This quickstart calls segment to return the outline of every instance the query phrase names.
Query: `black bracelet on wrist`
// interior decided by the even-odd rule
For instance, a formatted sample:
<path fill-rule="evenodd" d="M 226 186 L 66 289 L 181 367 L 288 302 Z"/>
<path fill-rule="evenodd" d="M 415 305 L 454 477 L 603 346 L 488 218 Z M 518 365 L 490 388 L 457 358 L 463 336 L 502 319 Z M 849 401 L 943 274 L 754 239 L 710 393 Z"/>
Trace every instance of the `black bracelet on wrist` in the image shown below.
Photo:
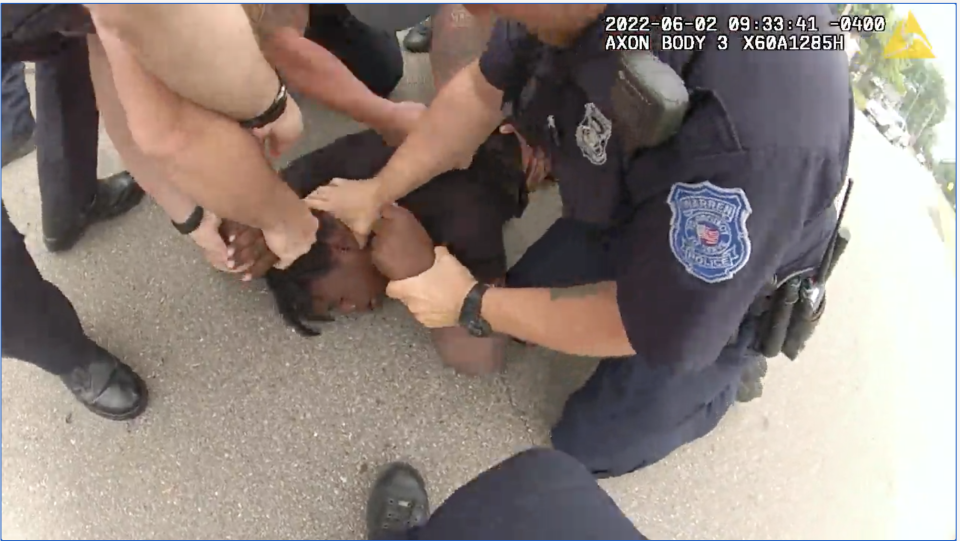
<path fill-rule="evenodd" d="M 204 210 L 202 206 L 197 205 L 191 214 L 184 222 L 180 223 L 171 220 L 171 222 L 178 232 L 184 235 L 189 235 L 198 229 L 204 216 Z"/>
<path fill-rule="evenodd" d="M 242 128 L 251 130 L 265 126 L 277 120 L 284 113 L 287 103 L 288 94 L 286 86 L 282 78 L 278 74 L 279 88 L 277 94 L 272 103 L 265 111 L 256 117 L 239 122 Z"/>

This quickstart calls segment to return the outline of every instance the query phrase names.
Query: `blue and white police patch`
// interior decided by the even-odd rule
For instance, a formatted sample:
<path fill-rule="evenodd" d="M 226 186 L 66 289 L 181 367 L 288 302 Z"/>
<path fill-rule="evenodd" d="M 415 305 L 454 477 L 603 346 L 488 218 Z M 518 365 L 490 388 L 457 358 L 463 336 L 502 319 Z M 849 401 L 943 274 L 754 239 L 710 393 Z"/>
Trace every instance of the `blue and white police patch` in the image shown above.
<path fill-rule="evenodd" d="M 751 256 L 751 244 L 746 224 L 752 210 L 744 191 L 739 188 L 721 188 L 708 181 L 695 184 L 677 183 L 671 189 L 667 200 L 672 212 L 670 235 L 670 248 L 676 258 L 690 274 L 707 283 L 719 283 L 730 279 L 745 266 Z"/>

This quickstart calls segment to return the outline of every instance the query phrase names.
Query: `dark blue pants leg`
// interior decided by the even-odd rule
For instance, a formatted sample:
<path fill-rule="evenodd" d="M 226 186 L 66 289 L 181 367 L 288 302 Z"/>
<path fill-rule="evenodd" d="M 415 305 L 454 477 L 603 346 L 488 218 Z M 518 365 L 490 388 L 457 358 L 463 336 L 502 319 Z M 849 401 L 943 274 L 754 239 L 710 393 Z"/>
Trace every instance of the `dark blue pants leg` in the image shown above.
<path fill-rule="evenodd" d="M 611 477 L 625 474 L 660 460 L 677 448 L 706 434 L 714 428 L 734 400 L 742 369 L 748 358 L 743 346 L 749 338 L 744 332 L 739 344 L 724 351 L 716 362 L 700 369 L 680 372 L 669 359 L 617 358 L 603 360 L 585 385 L 569 397 L 560 420 L 551 432 L 554 447 L 578 459 L 597 477 Z M 567 219 L 559 219 L 507 274 L 507 287 L 565 287 L 614 279 L 615 271 L 608 257 L 604 238 L 585 224 Z"/>
<path fill-rule="evenodd" d="M 73 306 L 57 287 L 43 278 L 26 248 L 23 236 L 10 221 L 7 210 L 3 204 L 2 209 L 2 237 L 0 243 L 2 250 L 2 312 L 0 342 L 3 356 L 16 358 L 35 365 L 54 374 L 63 374 L 97 356 L 96 344 L 86 336 Z"/>
<path fill-rule="evenodd" d="M 97 174 L 99 118 L 90 72 L 86 39 L 67 40 L 60 52 L 36 63 L 37 132 L 37 158 L 44 234 L 48 237 L 62 237 L 78 227 L 82 211 L 92 203 L 98 188 Z"/>
<path fill-rule="evenodd" d="M 26 85 L 24 73 L 24 64 L 20 62 L 2 63 L 2 138 L 4 154 L 13 150 L 10 146 L 20 144 L 26 141 L 34 131 L 35 121 L 30 106 L 30 96 Z"/>
<path fill-rule="evenodd" d="M 557 451 L 545 449 L 533 449 L 519 454 L 492 468 L 459 489 L 437 509 L 426 525 L 415 534 L 420 539 L 646 539 L 623 514 L 610 497 L 599 487 L 589 471 L 573 458 Z"/>
<path fill-rule="evenodd" d="M 401 49 L 396 34 L 371 27 L 352 17 L 344 4 L 311 5 L 311 14 L 305 37 L 324 47 L 341 60 L 348 69 L 373 92 L 382 97 L 386 97 L 396 88 L 403 76 L 404 67 Z"/>

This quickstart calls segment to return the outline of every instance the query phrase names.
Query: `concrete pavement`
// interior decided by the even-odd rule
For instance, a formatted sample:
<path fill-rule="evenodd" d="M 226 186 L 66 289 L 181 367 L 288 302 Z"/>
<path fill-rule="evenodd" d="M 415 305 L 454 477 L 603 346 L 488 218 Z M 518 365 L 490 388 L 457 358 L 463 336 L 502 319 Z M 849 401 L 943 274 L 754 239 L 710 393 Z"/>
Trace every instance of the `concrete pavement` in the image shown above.
<path fill-rule="evenodd" d="M 378 464 L 407 459 L 425 472 L 435 504 L 488 466 L 527 446 L 547 443 L 548 428 L 567 394 L 588 376 L 593 361 L 516 348 L 505 374 L 483 379 L 462 378 L 441 367 L 418 325 L 396 303 L 377 314 L 336 322 L 322 337 L 307 341 L 284 327 L 261 285 L 244 286 L 207 268 L 192 245 L 178 236 L 157 207 L 147 203 L 114 223 L 95 227 L 71 253 L 53 257 L 41 248 L 35 157 L 31 155 L 3 169 L 3 197 L 16 224 L 24 231 L 42 272 L 72 299 L 90 335 L 133 365 L 152 387 L 152 406 L 142 418 L 125 424 L 99 420 L 73 401 L 58 381 L 29 366 L 5 358 L 2 367 L 2 538 L 355 538 L 362 534 L 363 501 Z M 859 180 L 848 217 L 855 238 L 830 287 L 830 309 L 802 361 L 773 360 L 762 399 L 735 409 L 716 432 L 646 470 L 602 483 L 643 532 L 654 538 L 943 538 L 955 536 L 956 426 L 955 275 L 930 216 L 925 171 L 861 122 L 850 173 Z M 556 194 L 546 193 L 507 234 L 515 257 L 559 212 Z M 309 148 L 356 129 L 355 124 L 307 106 Z M 399 98 L 428 98 L 430 79 L 425 56 L 410 58 Z M 120 167 L 107 139 L 102 137 L 104 174 Z"/>

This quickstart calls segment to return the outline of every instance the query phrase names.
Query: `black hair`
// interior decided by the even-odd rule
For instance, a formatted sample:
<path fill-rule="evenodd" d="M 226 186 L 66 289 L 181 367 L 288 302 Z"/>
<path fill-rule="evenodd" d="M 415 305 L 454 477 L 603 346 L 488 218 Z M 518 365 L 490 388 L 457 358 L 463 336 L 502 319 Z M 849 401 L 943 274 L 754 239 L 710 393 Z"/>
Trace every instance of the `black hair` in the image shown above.
<path fill-rule="evenodd" d="M 333 267 L 333 251 L 327 241 L 335 224 L 333 217 L 326 213 L 314 211 L 320 222 L 315 242 L 309 251 L 298 259 L 287 269 L 271 269 L 265 276 L 267 285 L 273 295 L 279 312 L 286 323 L 302 336 L 313 337 L 321 335 L 319 329 L 305 324 L 309 322 L 333 321 L 331 316 L 314 314 L 312 310 L 312 298 L 309 288 L 309 280 L 328 274 Z"/>
<path fill-rule="evenodd" d="M 320 222 L 315 243 L 308 252 L 286 269 L 271 269 L 265 276 L 267 286 L 273 295 L 279 312 L 285 322 L 299 334 L 306 337 L 315 337 L 321 334 L 319 327 L 306 324 L 333 321 L 332 316 L 312 313 L 312 295 L 309 288 L 311 280 L 324 276 L 332 270 L 335 263 L 332 249 L 328 242 L 331 232 L 339 225 L 329 213 L 314 211 Z M 498 128 L 479 148 L 471 165 L 470 170 L 485 172 L 480 181 L 499 184 L 504 187 L 498 194 L 510 198 L 505 208 L 515 209 L 513 216 L 503 216 L 504 220 L 520 215 L 526 203 L 525 174 L 522 164 L 522 155 L 518 137 L 514 133 L 503 134 Z M 304 179 L 320 180 L 319 184 L 311 185 L 311 190 L 328 183 L 330 179 L 317 179 L 309 170 L 312 164 L 307 158 L 293 162 L 282 174 L 289 184 Z"/>
<path fill-rule="evenodd" d="M 499 127 L 479 148 L 470 167 L 481 173 L 480 180 L 486 184 L 498 185 L 502 188 L 497 194 L 506 198 L 503 206 L 498 208 L 511 209 L 511 214 L 501 217 L 504 221 L 521 216 L 528 202 L 528 194 L 526 185 L 527 171 L 524 169 L 520 141 L 515 133 L 501 133 Z"/>

